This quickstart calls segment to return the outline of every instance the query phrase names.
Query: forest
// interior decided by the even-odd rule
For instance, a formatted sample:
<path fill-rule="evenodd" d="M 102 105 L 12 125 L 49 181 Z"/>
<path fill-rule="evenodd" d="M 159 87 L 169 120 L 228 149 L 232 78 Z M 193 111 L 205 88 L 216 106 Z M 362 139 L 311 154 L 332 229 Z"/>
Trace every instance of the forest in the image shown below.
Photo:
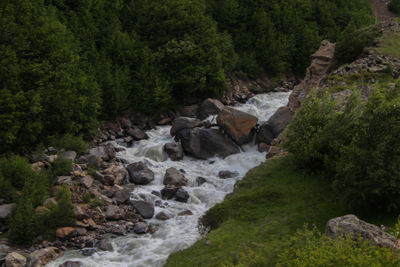
<path fill-rule="evenodd" d="M 336 41 L 349 22 L 359 28 L 375 21 L 365 0 L 289 0 L 284 2 L 277 0 L 264 1 L 258 0 L 125 0 L 110 1 L 102 0 L 3 0 L 0 5 L 0 153 L 19 152 L 45 141 L 48 137 L 69 134 L 89 137 L 94 134 L 99 121 L 109 119 L 127 112 L 138 111 L 148 113 L 160 112 L 185 102 L 189 98 L 219 97 L 227 88 L 226 74 L 240 70 L 253 77 L 265 72 L 272 76 L 288 72 L 303 73 L 309 62 L 309 57 L 323 39 Z"/>

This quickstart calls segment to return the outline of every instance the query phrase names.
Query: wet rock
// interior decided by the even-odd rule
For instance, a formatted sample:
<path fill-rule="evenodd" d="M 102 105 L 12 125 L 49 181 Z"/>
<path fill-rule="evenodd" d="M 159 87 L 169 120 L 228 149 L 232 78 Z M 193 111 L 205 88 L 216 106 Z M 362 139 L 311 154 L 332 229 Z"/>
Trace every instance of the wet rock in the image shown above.
<path fill-rule="evenodd" d="M 107 251 L 112 251 L 114 250 L 112 244 L 107 240 L 101 240 L 99 243 L 98 247 L 100 250 Z"/>
<path fill-rule="evenodd" d="M 161 193 L 158 191 L 153 191 L 150 193 L 156 196 L 161 197 Z"/>
<path fill-rule="evenodd" d="M 269 145 L 265 143 L 262 142 L 258 144 L 257 147 L 258 151 L 261 153 L 266 152 L 270 149 L 270 145 Z"/>
<path fill-rule="evenodd" d="M 232 141 L 228 138 L 220 131 L 216 129 L 210 128 L 197 128 L 189 130 L 186 129 L 181 131 L 177 136 L 181 141 L 184 151 L 198 158 L 203 159 L 207 159 L 212 157 L 217 156 L 224 158 L 232 154 L 239 153 L 240 151 L 239 147 Z"/>
<path fill-rule="evenodd" d="M 186 117 L 179 117 L 173 121 L 172 126 L 170 132 L 171 136 L 174 136 L 179 132 L 184 129 L 191 129 L 202 126 L 202 121 L 198 119 Z"/>
<path fill-rule="evenodd" d="M 11 213 L 13 209 L 16 205 L 15 203 L 10 203 L 12 204 L 6 204 L 0 205 L 0 220 L 3 220 L 7 218 Z"/>
<path fill-rule="evenodd" d="M 178 216 L 189 216 L 193 215 L 193 212 L 189 210 L 184 210 L 186 211 L 183 211 L 179 213 L 178 212 Z"/>
<path fill-rule="evenodd" d="M 176 201 L 182 202 L 186 203 L 188 201 L 189 197 L 189 193 L 185 190 L 182 188 L 180 188 L 176 191 L 175 196 Z"/>
<path fill-rule="evenodd" d="M 198 177 L 197 176 L 196 181 L 198 185 L 199 186 L 200 186 L 208 181 L 203 177 Z"/>
<path fill-rule="evenodd" d="M 141 140 L 146 139 L 148 138 L 145 133 L 145 132 L 138 128 L 133 128 L 135 129 L 130 129 L 128 132 L 129 135 L 131 136 L 136 140 Z"/>
<path fill-rule="evenodd" d="M 250 142 L 254 134 L 253 129 L 257 124 L 258 120 L 255 116 L 249 114 L 235 109 L 227 106 L 225 106 L 223 110 L 219 114 L 217 120 L 218 125 L 230 136 L 231 136 L 233 140 L 240 145 Z"/>
<path fill-rule="evenodd" d="M 63 153 L 59 156 L 62 158 L 68 160 L 75 161 L 77 154 L 75 151 L 67 151 Z"/>
<path fill-rule="evenodd" d="M 29 262 L 28 267 L 40 267 L 44 266 L 48 263 L 62 256 L 63 255 L 63 251 L 58 248 L 54 247 L 48 247 L 32 252 L 29 256 Z"/>
<path fill-rule="evenodd" d="M 385 232 L 377 226 L 373 225 L 361 220 L 354 215 L 348 215 L 340 217 L 329 220 L 326 226 L 326 234 L 328 237 L 335 238 L 339 236 L 345 237 L 349 236 L 353 238 L 357 241 L 361 237 L 375 245 L 382 247 L 389 247 L 398 249 L 400 248 L 396 241 L 395 237 Z"/>
<path fill-rule="evenodd" d="M 180 171 L 175 168 L 172 167 L 167 169 L 164 177 L 163 184 L 166 185 L 184 186 L 186 185 L 188 181 L 185 177 Z"/>
<path fill-rule="evenodd" d="M 219 101 L 215 99 L 207 98 L 209 99 L 204 100 L 198 109 L 197 113 L 197 117 L 201 120 L 203 120 L 210 116 L 211 115 L 217 115 L 221 112 L 224 107 L 224 105 Z"/>
<path fill-rule="evenodd" d="M 168 154 L 169 158 L 173 161 L 178 161 L 183 159 L 183 149 L 181 143 L 168 143 L 164 145 L 164 151 Z"/>
<path fill-rule="evenodd" d="M 59 265 L 59 267 L 81 267 L 82 265 L 83 264 L 79 261 L 67 261 Z"/>
<path fill-rule="evenodd" d="M 151 219 L 154 215 L 155 209 L 154 211 L 154 206 L 150 203 L 143 201 L 132 201 L 132 205 L 137 212 L 145 219 Z"/>
<path fill-rule="evenodd" d="M 91 256 L 98 251 L 97 250 L 96 248 L 83 248 L 85 249 L 81 249 L 80 252 L 83 256 L 87 256 L 85 257 Z"/>
<path fill-rule="evenodd" d="M 133 163 L 127 166 L 127 170 L 129 174 L 131 182 L 137 184 L 144 185 L 149 183 L 153 181 L 154 179 L 154 173 L 142 162 L 136 162 L 138 163 Z"/>
<path fill-rule="evenodd" d="M 177 190 L 177 187 L 170 185 L 168 185 L 164 187 L 161 191 L 161 195 L 163 199 L 170 199 L 174 198 Z"/>
<path fill-rule="evenodd" d="M 133 229 L 134 233 L 139 234 L 144 234 L 148 231 L 148 227 L 146 223 L 142 222 L 138 222 L 134 225 Z"/>
<path fill-rule="evenodd" d="M 256 136 L 256 142 L 259 143 L 264 143 L 270 145 L 274 139 L 280 135 L 289 123 L 293 115 L 292 111 L 287 107 L 280 107 L 275 113 L 268 121 L 260 127 L 259 131 Z"/>
<path fill-rule="evenodd" d="M 122 218 L 123 218 L 124 213 L 122 209 L 121 210 L 118 206 L 112 205 L 108 205 L 106 209 L 106 218 L 110 220 L 118 220 Z"/>
<path fill-rule="evenodd" d="M 219 171 L 218 176 L 219 178 L 224 179 L 233 178 L 238 176 L 239 174 L 236 172 L 226 171 L 227 170 L 223 171 Z"/>
<path fill-rule="evenodd" d="M 156 219 L 161 220 L 167 220 L 171 218 L 172 218 L 172 214 L 170 212 L 166 211 L 162 211 L 160 212 L 156 215 Z"/>
<path fill-rule="evenodd" d="M 80 179 L 80 183 L 85 186 L 85 187 L 89 189 L 93 184 L 94 180 L 91 176 L 87 175 L 88 176 L 85 176 Z"/>

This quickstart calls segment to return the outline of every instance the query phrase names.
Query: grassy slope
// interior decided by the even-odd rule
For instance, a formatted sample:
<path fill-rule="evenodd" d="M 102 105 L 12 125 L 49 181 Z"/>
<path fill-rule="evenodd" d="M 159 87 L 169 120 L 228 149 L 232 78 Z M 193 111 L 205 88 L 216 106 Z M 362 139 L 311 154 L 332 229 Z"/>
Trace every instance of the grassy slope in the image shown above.
<path fill-rule="evenodd" d="M 223 203 L 219 204 L 210 210 L 203 220 L 216 229 L 210 232 L 205 239 L 199 241 L 193 246 L 186 250 L 171 255 L 166 266 L 227 266 L 237 264 L 241 264 L 245 266 L 273 266 L 277 259 L 277 255 L 287 246 L 287 241 L 297 228 L 302 227 L 304 223 L 314 224 L 322 231 L 328 219 L 345 214 L 347 212 L 344 206 L 337 201 L 334 195 L 324 181 L 315 176 L 308 176 L 298 171 L 291 163 L 290 157 L 269 161 L 250 171 L 244 179 L 238 183 L 235 192 L 229 196 Z"/>

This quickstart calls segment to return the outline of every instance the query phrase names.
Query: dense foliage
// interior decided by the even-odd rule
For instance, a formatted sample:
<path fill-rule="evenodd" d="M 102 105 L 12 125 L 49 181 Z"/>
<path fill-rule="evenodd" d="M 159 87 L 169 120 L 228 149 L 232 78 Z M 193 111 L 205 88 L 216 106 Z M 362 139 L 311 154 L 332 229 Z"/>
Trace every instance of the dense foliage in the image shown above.
<path fill-rule="evenodd" d="M 174 104 L 178 104 L 188 97 L 219 96 L 226 88 L 225 72 L 241 68 L 252 75 L 264 71 L 276 73 L 285 71 L 289 68 L 302 72 L 307 65 L 309 56 L 316 48 L 324 37 L 335 41 L 350 20 L 357 26 L 369 24 L 372 20 L 367 0 L 331 0 L 327 1 L 315 0 L 265 1 L 217 0 L 126 0 L 122 1 L 88 0 L 7 0 L 0 3 L 0 154 L 42 141 L 47 136 L 67 134 L 92 135 L 99 118 L 110 118 L 130 109 L 147 112 L 162 111 Z"/>
<path fill-rule="evenodd" d="M 389 9 L 394 13 L 398 15 L 400 15 L 400 1 L 398 0 L 392 0 L 389 5 Z"/>
<path fill-rule="evenodd" d="M 8 234 L 11 242 L 17 244 L 30 244 L 36 236 L 40 235 L 47 238 L 54 238 L 55 230 L 58 226 L 70 225 L 74 223 L 74 213 L 71 198 L 71 193 L 69 189 L 65 187 L 59 189 L 56 205 L 45 207 L 43 205 L 46 200 L 50 195 L 50 188 L 53 182 L 55 174 L 62 175 L 68 174 L 71 170 L 71 162 L 58 160 L 52 168 L 47 172 L 36 172 L 32 170 L 31 166 L 27 160 L 19 157 L 8 159 L 0 159 L 0 194 L 2 198 L 9 202 L 16 202 L 17 206 L 11 215 L 8 222 L 10 229 Z M 69 164 L 69 168 L 65 167 Z M 67 164 L 61 162 L 66 162 Z"/>
<path fill-rule="evenodd" d="M 400 210 L 400 170 L 399 166 L 400 158 L 400 104 L 399 87 L 388 91 L 388 85 L 377 86 L 365 105 L 360 102 L 357 93 L 353 93 L 344 110 L 340 110 L 330 96 L 319 97 L 314 94 L 307 99 L 291 123 L 287 134 L 288 140 L 285 144 L 286 148 L 295 155 L 297 165 L 310 171 L 323 172 L 342 197 L 355 206 L 379 210 Z"/>
<path fill-rule="evenodd" d="M 316 229 L 311 229 L 305 228 L 297 231 L 290 241 L 291 243 L 289 248 L 281 254 L 277 266 L 283 267 L 286 266 L 294 267 L 317 266 L 325 267 L 332 266 L 399 266 L 400 262 L 398 257 L 391 248 L 382 248 L 372 245 L 362 239 L 354 241 L 352 237 L 345 238 L 339 237 L 335 239 L 331 239 L 322 234 Z"/>

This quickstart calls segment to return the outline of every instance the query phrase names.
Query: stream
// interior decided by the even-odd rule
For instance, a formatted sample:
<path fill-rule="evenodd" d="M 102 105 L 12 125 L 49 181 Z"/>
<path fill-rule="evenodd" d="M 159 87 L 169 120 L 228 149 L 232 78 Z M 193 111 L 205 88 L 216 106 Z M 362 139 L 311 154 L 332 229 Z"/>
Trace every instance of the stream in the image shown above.
<path fill-rule="evenodd" d="M 60 258 L 48 264 L 49 267 L 57 267 L 65 261 L 80 261 L 85 266 L 141 266 L 163 266 L 171 253 L 187 248 L 192 245 L 201 238 L 201 232 L 198 226 L 198 220 L 205 212 L 216 204 L 222 202 L 227 194 L 232 192 L 235 184 L 239 180 L 251 169 L 265 161 L 265 153 L 257 152 L 257 147 L 253 143 L 243 146 L 244 152 L 226 157 L 225 159 L 213 158 L 206 160 L 200 160 L 187 156 L 181 161 L 171 161 L 163 151 L 163 144 L 174 141 L 170 134 L 170 126 L 163 126 L 146 132 L 150 139 L 137 142 L 131 147 L 117 154 L 117 157 L 130 163 L 142 161 L 155 173 L 155 180 L 147 185 L 137 186 L 132 193 L 131 199 L 143 200 L 155 204 L 155 214 L 163 210 L 169 212 L 173 217 L 166 221 L 161 221 L 154 218 L 146 221 L 156 229 L 155 233 L 142 235 L 130 234 L 112 240 L 113 252 L 104 251 L 96 253 L 89 257 L 82 256 L 79 251 L 68 251 Z M 233 108 L 246 112 L 258 117 L 260 124 L 268 119 L 278 108 L 287 104 L 290 92 L 281 92 L 256 95 L 244 104 L 239 104 Z M 190 197 L 187 203 L 183 203 L 171 200 L 165 201 L 152 194 L 152 191 L 159 191 L 164 187 L 163 178 L 166 170 L 171 167 L 185 170 L 185 176 L 190 182 L 183 188 L 189 193 Z M 218 172 L 227 170 L 238 173 L 238 177 L 226 179 L 218 178 Z M 197 177 L 204 177 L 208 181 L 201 185 L 197 184 Z M 186 210 L 192 211 L 193 215 L 177 215 Z"/>

